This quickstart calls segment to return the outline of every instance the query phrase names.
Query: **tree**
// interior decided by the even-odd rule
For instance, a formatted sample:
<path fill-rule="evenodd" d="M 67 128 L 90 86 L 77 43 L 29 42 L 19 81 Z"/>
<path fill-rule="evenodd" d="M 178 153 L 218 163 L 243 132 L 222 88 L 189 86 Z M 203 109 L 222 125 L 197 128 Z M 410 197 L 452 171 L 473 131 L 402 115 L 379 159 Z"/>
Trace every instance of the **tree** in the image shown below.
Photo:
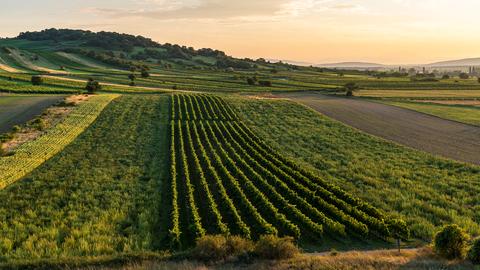
<path fill-rule="evenodd" d="M 353 92 L 361 88 L 354 82 L 350 82 L 345 84 L 344 89 L 346 92 L 346 96 L 349 97 L 353 96 L 354 95 Z"/>
<path fill-rule="evenodd" d="M 248 77 L 247 79 L 247 83 L 250 85 L 255 85 L 255 83 L 256 83 L 254 78 Z"/>
<path fill-rule="evenodd" d="M 86 88 L 85 88 L 89 94 L 93 94 L 98 91 L 101 90 L 101 86 L 100 83 L 92 78 L 89 78 L 88 82 L 87 83 Z"/>
<path fill-rule="evenodd" d="M 469 79 L 469 75 L 466 73 L 463 72 L 459 74 L 459 78 L 462 79 Z"/>
<path fill-rule="evenodd" d="M 135 74 L 131 73 L 132 74 L 129 74 L 128 78 L 129 78 L 131 82 L 130 81 L 130 86 L 135 86 L 135 81 L 136 77 Z"/>
<path fill-rule="evenodd" d="M 447 74 L 446 74 L 442 76 L 442 79 L 450 79 L 450 76 Z"/>
<path fill-rule="evenodd" d="M 143 78 L 147 78 L 151 76 L 150 75 L 149 73 L 146 69 L 142 69 L 141 73 L 141 77 Z"/>
<path fill-rule="evenodd" d="M 31 81 L 32 85 L 39 85 L 43 84 L 43 79 L 42 77 L 38 75 L 35 75 L 31 77 Z"/>
<path fill-rule="evenodd" d="M 456 224 L 446 226 L 434 236 L 434 249 L 437 254 L 447 259 L 457 259 L 464 258 L 466 251 L 468 238 L 469 238 L 465 231 Z"/>
<path fill-rule="evenodd" d="M 387 222 L 387 226 L 391 236 L 397 240 L 398 253 L 399 252 L 400 253 L 401 244 L 401 240 L 407 240 L 410 236 L 410 231 L 405 221 L 401 219 L 392 219 Z"/>
<path fill-rule="evenodd" d="M 267 87 L 272 87 L 272 83 L 271 81 L 263 80 L 258 82 L 260 86 Z"/>

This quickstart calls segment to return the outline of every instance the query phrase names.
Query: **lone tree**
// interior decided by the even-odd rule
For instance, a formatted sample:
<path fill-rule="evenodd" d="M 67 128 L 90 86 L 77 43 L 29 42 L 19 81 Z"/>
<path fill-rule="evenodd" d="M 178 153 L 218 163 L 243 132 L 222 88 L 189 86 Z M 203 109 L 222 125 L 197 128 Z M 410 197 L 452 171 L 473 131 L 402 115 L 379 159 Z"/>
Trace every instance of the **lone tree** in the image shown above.
<path fill-rule="evenodd" d="M 135 74 L 131 73 L 133 74 L 129 74 L 128 78 L 131 80 L 130 85 L 131 86 L 135 86 L 135 81 L 136 77 Z"/>
<path fill-rule="evenodd" d="M 250 85 L 255 85 L 256 83 L 255 79 L 251 77 L 248 77 L 247 79 L 247 83 Z"/>
<path fill-rule="evenodd" d="M 148 71 L 149 70 L 144 69 L 143 68 L 141 72 L 141 76 L 142 78 L 146 78 L 150 77 L 150 75 Z"/>
<path fill-rule="evenodd" d="M 39 85 L 43 84 L 43 79 L 42 77 L 38 75 L 35 75 L 31 77 L 31 81 L 32 85 Z"/>
<path fill-rule="evenodd" d="M 463 72 L 459 74 L 459 78 L 462 79 L 469 79 L 469 75 L 466 73 Z"/>
<path fill-rule="evenodd" d="M 101 90 L 101 86 L 100 83 L 92 78 L 89 78 L 88 82 L 87 83 L 86 88 L 85 88 L 89 94 L 93 94 L 98 91 Z"/>
<path fill-rule="evenodd" d="M 405 221 L 401 219 L 393 219 L 388 222 L 387 226 L 391 236 L 397 240 L 397 245 L 398 251 L 400 254 L 401 244 L 401 240 L 407 240 L 410 236 L 410 231 Z"/>
<path fill-rule="evenodd" d="M 350 82 L 345 84 L 344 88 L 346 92 L 346 96 L 349 97 L 353 96 L 354 91 L 356 91 L 361 88 L 354 82 Z"/>

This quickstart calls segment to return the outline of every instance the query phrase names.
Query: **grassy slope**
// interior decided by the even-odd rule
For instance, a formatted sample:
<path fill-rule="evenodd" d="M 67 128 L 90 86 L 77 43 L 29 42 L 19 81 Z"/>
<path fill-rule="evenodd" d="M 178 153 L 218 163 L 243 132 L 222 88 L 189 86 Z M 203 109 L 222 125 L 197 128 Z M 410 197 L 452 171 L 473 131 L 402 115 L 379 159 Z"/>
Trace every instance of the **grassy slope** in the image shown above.
<path fill-rule="evenodd" d="M 427 103 L 411 102 L 385 101 L 385 103 L 392 105 L 409 109 L 432 115 L 447 119 L 465 123 L 475 125 L 480 125 L 480 107 L 469 106 L 461 105 L 448 105 Z"/>
<path fill-rule="evenodd" d="M 91 255 L 107 255 L 122 252 L 149 250 L 161 236 L 157 232 L 160 202 L 159 193 L 161 181 L 166 177 L 168 152 L 167 134 L 168 104 L 167 97 L 155 97 L 127 96 L 114 101 L 107 107 L 94 124 L 62 152 L 37 169 L 23 180 L 19 181 L 0 192 L 0 259 L 19 259 L 50 258 Z"/>
<path fill-rule="evenodd" d="M 480 234 L 480 214 L 480 202 L 478 197 L 480 178 L 480 167 L 473 166 L 440 159 L 421 152 L 408 149 L 367 135 L 321 115 L 300 105 L 288 101 L 254 100 L 235 98 L 230 101 L 237 107 L 240 114 L 253 128 L 262 137 L 289 156 L 308 167 L 317 169 L 318 174 L 391 214 L 401 216 L 407 220 L 414 237 L 429 240 L 439 225 L 447 223 L 458 223 L 474 235 Z"/>

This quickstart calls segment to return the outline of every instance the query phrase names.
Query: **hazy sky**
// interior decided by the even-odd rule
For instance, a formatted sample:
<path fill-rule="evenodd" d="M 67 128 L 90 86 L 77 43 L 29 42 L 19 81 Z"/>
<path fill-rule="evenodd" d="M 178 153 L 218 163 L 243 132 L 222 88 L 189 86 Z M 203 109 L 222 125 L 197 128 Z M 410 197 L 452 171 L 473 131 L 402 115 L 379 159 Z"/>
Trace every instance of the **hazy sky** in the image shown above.
<path fill-rule="evenodd" d="M 37 30 L 51 27 L 114 31 L 144 35 L 162 43 L 176 43 L 197 48 L 208 47 L 219 49 L 238 57 L 282 59 L 318 63 L 344 61 L 363 61 L 404 64 L 429 62 L 459 58 L 480 57 L 480 38 L 477 18 L 480 7 L 480 0 L 40 0 L 1 0 L 0 17 L 0 36 L 16 36 L 19 32 Z"/>

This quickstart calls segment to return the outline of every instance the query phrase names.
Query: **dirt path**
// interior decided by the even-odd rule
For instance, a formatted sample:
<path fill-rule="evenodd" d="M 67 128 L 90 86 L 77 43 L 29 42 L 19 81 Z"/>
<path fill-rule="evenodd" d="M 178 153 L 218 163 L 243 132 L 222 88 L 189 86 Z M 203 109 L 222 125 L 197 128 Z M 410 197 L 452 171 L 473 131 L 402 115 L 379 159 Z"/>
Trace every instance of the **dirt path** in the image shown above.
<path fill-rule="evenodd" d="M 480 128 L 432 116 L 401 108 L 354 98 L 332 97 L 314 93 L 295 93 L 293 94 L 283 94 L 282 97 L 287 97 L 310 107 L 325 115 L 370 134 L 430 153 L 457 160 L 476 164 L 480 164 Z"/>

